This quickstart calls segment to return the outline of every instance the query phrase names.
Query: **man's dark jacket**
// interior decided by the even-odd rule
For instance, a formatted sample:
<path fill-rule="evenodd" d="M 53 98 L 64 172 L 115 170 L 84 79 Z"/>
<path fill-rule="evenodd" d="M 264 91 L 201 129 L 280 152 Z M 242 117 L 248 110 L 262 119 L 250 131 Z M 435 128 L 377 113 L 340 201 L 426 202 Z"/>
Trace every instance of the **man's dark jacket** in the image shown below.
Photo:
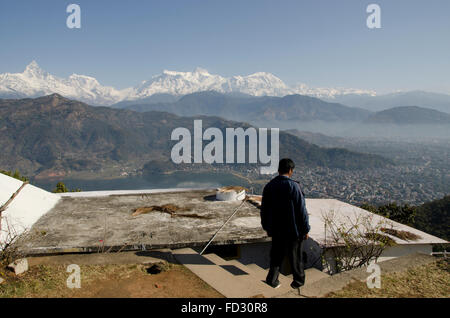
<path fill-rule="evenodd" d="M 272 236 L 294 239 L 301 238 L 310 231 L 309 219 L 305 203 L 304 195 L 300 188 L 299 184 L 288 177 L 284 176 L 277 176 L 268 183 L 264 188 L 262 197 L 261 216 L 261 223 L 263 228 L 271 238 Z"/>

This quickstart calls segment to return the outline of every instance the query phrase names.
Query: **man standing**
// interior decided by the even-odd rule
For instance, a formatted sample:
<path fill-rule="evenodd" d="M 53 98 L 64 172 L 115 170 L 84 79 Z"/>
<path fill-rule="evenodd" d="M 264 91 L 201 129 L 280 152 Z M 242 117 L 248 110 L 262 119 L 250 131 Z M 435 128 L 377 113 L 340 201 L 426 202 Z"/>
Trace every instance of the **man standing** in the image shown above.
<path fill-rule="evenodd" d="M 293 288 L 299 288 L 304 285 L 305 281 L 304 267 L 302 257 L 302 242 L 308 238 L 308 233 L 310 229 L 308 214 L 306 208 L 304 195 L 298 183 L 291 179 L 295 165 L 292 160 L 287 158 L 280 160 L 278 169 L 279 175 L 270 181 L 264 188 L 262 197 L 261 216 L 261 223 L 263 228 L 272 239 L 272 244 L 270 254 L 270 269 L 266 279 L 266 283 L 275 288 L 279 287 L 280 283 L 278 279 L 280 267 L 285 256 L 287 254 L 293 273 L 293 281 L 290 286 Z"/>

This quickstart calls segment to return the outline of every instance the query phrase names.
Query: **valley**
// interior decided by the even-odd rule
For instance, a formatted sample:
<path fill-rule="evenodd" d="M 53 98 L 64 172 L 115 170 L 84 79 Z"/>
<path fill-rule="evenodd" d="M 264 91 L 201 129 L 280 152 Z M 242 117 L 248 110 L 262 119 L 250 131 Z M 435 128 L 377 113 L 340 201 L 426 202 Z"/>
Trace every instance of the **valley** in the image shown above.
<path fill-rule="evenodd" d="M 34 99 L 0 99 L 0 146 L 3 150 L 0 160 L 0 167 L 4 170 L 18 170 L 33 182 L 51 191 L 57 182 L 64 181 L 70 189 L 80 188 L 86 190 L 136 189 L 164 187 L 216 187 L 232 183 L 245 186 L 255 193 L 261 193 L 263 186 L 272 176 L 260 174 L 258 163 L 225 164 L 210 163 L 175 164 L 170 159 L 171 149 L 176 142 L 170 139 L 171 132 L 178 127 L 185 127 L 193 132 L 194 119 L 202 119 L 204 127 L 216 127 L 224 133 L 227 127 L 249 128 L 251 124 L 224 119 L 219 117 L 202 115 L 189 117 L 158 111 L 137 112 L 133 110 L 91 106 L 55 94 Z M 446 137 L 398 138 L 339 136 L 296 129 L 280 130 L 280 157 L 292 157 L 297 164 L 294 177 L 299 180 L 308 197 L 336 198 L 354 204 L 370 203 L 379 204 L 394 201 L 401 203 L 420 204 L 446 195 L 450 186 L 449 162 L 450 144 Z M 204 105 L 205 110 L 224 105 L 216 102 L 222 100 L 228 105 L 231 98 L 215 93 L 189 95 L 191 105 Z M 304 101 L 314 101 L 319 111 L 331 111 L 345 118 L 346 107 L 332 109 L 333 104 L 320 106 L 320 101 L 310 98 L 294 97 L 299 108 L 306 108 Z M 283 98 L 272 99 L 282 103 Z"/>

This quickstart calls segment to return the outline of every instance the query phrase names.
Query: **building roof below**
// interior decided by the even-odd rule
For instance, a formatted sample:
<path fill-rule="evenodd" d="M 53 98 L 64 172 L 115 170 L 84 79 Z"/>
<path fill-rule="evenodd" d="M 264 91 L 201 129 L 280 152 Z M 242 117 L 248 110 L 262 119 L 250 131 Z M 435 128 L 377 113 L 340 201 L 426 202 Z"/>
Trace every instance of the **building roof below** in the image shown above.
<path fill-rule="evenodd" d="M 180 192 L 159 192 L 147 194 L 124 194 L 95 197 L 77 197 L 63 196 L 56 206 L 37 221 L 31 229 L 32 239 L 26 245 L 27 249 L 37 253 L 41 252 L 86 251 L 96 251 L 104 245 L 109 247 L 138 246 L 143 245 L 147 248 L 178 247 L 205 244 L 239 205 L 242 201 L 215 201 L 215 190 L 191 190 Z M 260 224 L 259 209 L 250 203 L 246 202 L 232 219 L 222 230 L 215 239 L 215 243 L 228 244 L 233 244 L 257 241 L 264 241 L 268 239 Z M 145 207 L 150 211 L 132 216 L 136 209 Z"/>
<path fill-rule="evenodd" d="M 95 197 L 88 193 L 73 195 L 64 195 L 54 207 L 34 224 L 30 232 L 32 239 L 25 243 L 26 250 L 33 253 L 92 251 L 110 247 L 127 249 L 146 248 L 171 248 L 206 244 L 209 240 L 241 203 L 240 201 L 215 201 L 215 189 L 203 190 L 174 190 L 168 192 L 154 190 L 137 193 L 108 192 Z M 215 244 L 235 244 L 270 241 L 261 227 L 259 207 L 246 201 L 236 214 L 214 239 Z M 337 218 L 343 222 L 356 215 L 367 215 L 375 221 L 384 218 L 349 204 L 333 199 L 307 199 L 306 203 L 309 214 L 311 228 L 310 237 L 323 246 L 327 246 L 322 215 L 329 211 L 334 211 Z M 418 235 L 420 239 L 413 242 L 392 237 L 398 244 L 427 244 L 446 243 L 446 241 L 399 223 L 392 222 L 396 229 L 405 230 Z M 138 208 L 140 213 L 135 213 Z"/>

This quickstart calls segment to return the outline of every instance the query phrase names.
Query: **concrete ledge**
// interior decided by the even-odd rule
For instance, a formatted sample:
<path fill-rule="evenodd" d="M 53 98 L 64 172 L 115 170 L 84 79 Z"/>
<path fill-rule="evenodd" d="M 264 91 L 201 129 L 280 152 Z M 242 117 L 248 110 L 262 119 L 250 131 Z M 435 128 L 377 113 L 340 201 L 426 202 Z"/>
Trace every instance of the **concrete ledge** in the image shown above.
<path fill-rule="evenodd" d="M 171 243 L 163 244 L 132 244 L 124 246 L 125 245 L 106 245 L 103 247 L 101 245 L 81 247 L 43 247 L 21 248 L 21 252 L 28 256 L 47 256 L 60 254 L 87 253 L 99 253 L 102 247 L 104 251 L 116 252 L 120 250 L 121 252 L 144 251 L 149 251 L 157 249 L 177 249 L 190 247 L 195 248 L 203 248 L 209 241 L 192 241 L 190 242 Z M 210 246 L 230 245 L 241 244 L 265 242 L 270 242 L 271 238 L 265 238 L 231 239 L 229 240 L 217 238 Z"/>
<path fill-rule="evenodd" d="M 72 264 L 83 265 L 110 265 L 133 264 L 151 264 L 166 261 L 173 262 L 173 257 L 170 250 L 153 250 L 155 251 L 137 252 L 105 253 L 83 254 L 77 254 L 55 255 L 51 256 L 29 257 L 28 259 L 30 266 L 45 265 L 68 265 Z"/>

